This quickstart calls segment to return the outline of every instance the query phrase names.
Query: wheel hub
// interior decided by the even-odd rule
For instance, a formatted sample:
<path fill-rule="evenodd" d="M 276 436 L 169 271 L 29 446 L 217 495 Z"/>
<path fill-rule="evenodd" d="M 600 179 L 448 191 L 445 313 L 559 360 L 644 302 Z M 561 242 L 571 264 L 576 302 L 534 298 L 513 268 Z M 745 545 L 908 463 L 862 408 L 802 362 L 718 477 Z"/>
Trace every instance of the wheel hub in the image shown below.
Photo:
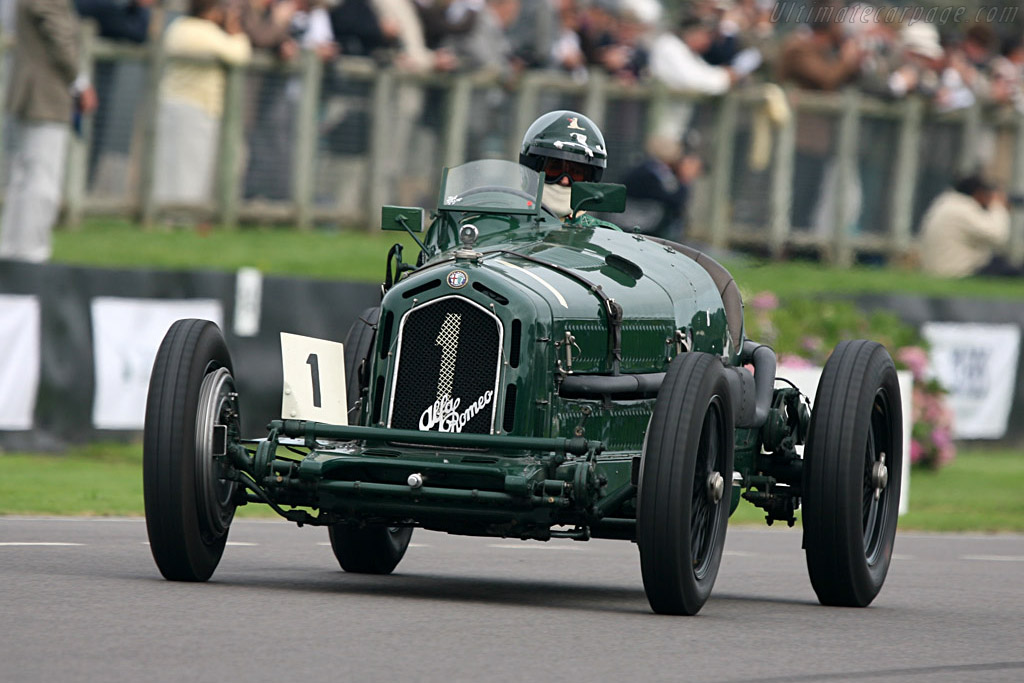
<path fill-rule="evenodd" d="M 707 479 L 706 491 L 708 500 L 711 504 L 716 505 L 720 502 L 724 494 L 724 479 L 719 472 L 715 471 L 710 473 Z"/>
<path fill-rule="evenodd" d="M 234 513 L 233 500 L 237 486 L 234 482 L 225 479 L 223 458 L 215 455 L 214 439 L 216 427 L 225 427 L 226 422 L 237 419 L 237 395 L 235 391 L 233 378 L 227 368 L 219 368 L 204 377 L 197 406 L 195 443 L 196 493 L 197 507 L 203 524 L 208 531 L 217 536 L 226 532 Z"/>
<path fill-rule="evenodd" d="M 887 486 L 888 480 L 888 469 L 885 463 L 885 453 L 880 453 L 880 459 L 873 464 L 872 468 L 871 479 L 874 490 L 874 496 L 877 501 L 880 497 L 882 492 Z"/>

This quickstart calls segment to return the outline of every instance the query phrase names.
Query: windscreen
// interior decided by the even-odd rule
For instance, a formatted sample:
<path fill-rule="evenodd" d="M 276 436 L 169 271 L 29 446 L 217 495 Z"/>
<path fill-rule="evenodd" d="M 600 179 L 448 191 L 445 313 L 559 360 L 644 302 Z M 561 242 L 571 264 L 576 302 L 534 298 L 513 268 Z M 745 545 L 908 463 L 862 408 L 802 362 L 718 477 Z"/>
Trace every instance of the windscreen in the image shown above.
<path fill-rule="evenodd" d="M 467 163 L 447 170 L 441 190 L 439 208 L 445 210 L 489 210 L 507 213 L 536 213 L 541 182 L 539 173 L 513 162 L 505 160 L 487 159 Z"/>

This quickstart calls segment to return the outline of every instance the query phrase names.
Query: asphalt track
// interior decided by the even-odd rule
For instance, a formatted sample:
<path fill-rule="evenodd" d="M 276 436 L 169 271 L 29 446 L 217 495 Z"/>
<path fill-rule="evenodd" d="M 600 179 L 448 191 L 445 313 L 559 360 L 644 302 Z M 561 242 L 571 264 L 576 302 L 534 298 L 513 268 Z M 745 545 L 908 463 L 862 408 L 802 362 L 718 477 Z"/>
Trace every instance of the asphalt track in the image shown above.
<path fill-rule="evenodd" d="M 806 575 L 799 530 L 730 528 L 722 568 L 711 599 L 697 618 L 662 617 L 650 613 L 642 588 L 637 550 L 628 542 L 605 541 L 544 543 L 456 537 L 416 530 L 411 548 L 394 575 L 386 577 L 351 576 L 338 570 L 323 529 L 298 528 L 283 522 L 236 521 L 220 568 L 207 585 L 164 582 L 150 557 L 143 520 L 0 519 L 0 681 L 232 681 L 674 681 L 1024 681 L 1024 536 L 899 535 L 893 567 L 880 597 L 867 609 L 824 608 L 817 604 Z"/>

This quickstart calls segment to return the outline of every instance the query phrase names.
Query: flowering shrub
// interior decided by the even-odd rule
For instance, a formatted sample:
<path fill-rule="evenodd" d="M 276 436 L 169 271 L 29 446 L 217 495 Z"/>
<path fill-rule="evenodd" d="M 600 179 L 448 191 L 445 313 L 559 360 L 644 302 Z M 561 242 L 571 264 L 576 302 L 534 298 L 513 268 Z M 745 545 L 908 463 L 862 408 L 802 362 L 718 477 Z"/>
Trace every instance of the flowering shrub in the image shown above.
<path fill-rule="evenodd" d="M 953 415 L 945 400 L 946 391 L 937 379 L 928 376 L 928 353 L 922 346 L 911 346 L 898 349 L 896 361 L 910 370 L 914 378 L 913 393 L 911 443 L 911 463 L 936 469 L 952 461 L 957 453 L 952 438 Z"/>
<path fill-rule="evenodd" d="M 947 392 L 935 378 L 930 376 L 928 352 L 918 331 L 894 314 L 882 310 L 864 314 L 851 301 L 833 300 L 793 299 L 782 304 L 772 292 L 761 292 L 747 300 L 745 322 L 747 336 L 758 342 L 772 346 L 778 355 L 780 364 L 795 367 L 823 366 L 836 344 L 845 339 L 863 338 L 878 341 L 891 351 L 898 368 L 911 370 L 913 378 L 913 396 L 910 458 L 912 463 L 936 469 L 953 460 L 956 452 L 952 437 L 952 414 L 945 399 Z"/>

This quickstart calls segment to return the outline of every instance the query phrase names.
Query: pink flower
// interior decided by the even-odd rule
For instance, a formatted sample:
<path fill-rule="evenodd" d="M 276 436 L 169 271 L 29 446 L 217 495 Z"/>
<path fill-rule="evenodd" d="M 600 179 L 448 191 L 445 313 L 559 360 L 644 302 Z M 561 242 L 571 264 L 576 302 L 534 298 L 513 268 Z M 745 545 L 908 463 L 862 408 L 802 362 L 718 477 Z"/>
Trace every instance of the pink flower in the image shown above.
<path fill-rule="evenodd" d="M 898 360 L 905 364 L 911 371 L 915 381 L 924 381 L 929 365 L 929 358 L 928 353 L 924 348 L 914 346 L 900 348 L 897 353 Z"/>
<path fill-rule="evenodd" d="M 757 293 L 750 301 L 751 306 L 757 311 L 769 311 L 777 309 L 779 304 L 779 300 L 775 294 L 768 291 Z"/>
<path fill-rule="evenodd" d="M 814 367 L 814 365 L 809 361 L 799 356 L 791 354 L 781 354 L 779 357 L 779 365 L 793 369 L 802 369 Z"/>
<path fill-rule="evenodd" d="M 923 448 L 918 440 L 912 440 L 911 442 L 910 455 L 912 464 L 916 464 L 920 462 L 922 458 L 923 454 Z"/>
<path fill-rule="evenodd" d="M 812 353 L 816 353 L 821 351 L 824 345 L 823 341 L 820 337 L 812 336 L 804 336 L 801 340 L 801 348 L 805 351 Z"/>

